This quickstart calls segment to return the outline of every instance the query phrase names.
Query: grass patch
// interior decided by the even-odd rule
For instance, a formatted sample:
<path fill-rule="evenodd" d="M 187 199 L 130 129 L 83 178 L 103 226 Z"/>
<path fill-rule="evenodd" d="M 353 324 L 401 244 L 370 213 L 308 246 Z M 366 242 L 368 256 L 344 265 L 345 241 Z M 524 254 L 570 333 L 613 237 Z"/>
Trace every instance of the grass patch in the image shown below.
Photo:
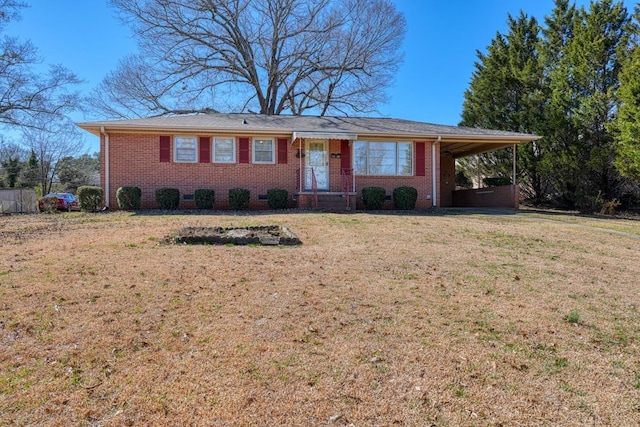
<path fill-rule="evenodd" d="M 638 313 L 640 264 L 628 261 L 640 254 L 640 240 L 602 230 L 619 230 L 640 235 L 640 222 L 546 215 L 544 222 L 528 213 L 502 215 L 455 211 L 453 215 L 366 213 L 344 215 L 311 213 L 160 215 L 119 212 L 95 214 L 3 216 L 0 231 L 0 425 L 189 425 L 202 419 L 222 425 L 492 425 L 568 425 L 592 421 L 593 412 L 603 424 L 626 425 L 639 422 L 640 371 Z M 287 225 L 305 244 L 281 250 L 255 245 L 166 245 L 161 238 L 185 227 L 209 227 L 213 224 L 224 228 Z"/>

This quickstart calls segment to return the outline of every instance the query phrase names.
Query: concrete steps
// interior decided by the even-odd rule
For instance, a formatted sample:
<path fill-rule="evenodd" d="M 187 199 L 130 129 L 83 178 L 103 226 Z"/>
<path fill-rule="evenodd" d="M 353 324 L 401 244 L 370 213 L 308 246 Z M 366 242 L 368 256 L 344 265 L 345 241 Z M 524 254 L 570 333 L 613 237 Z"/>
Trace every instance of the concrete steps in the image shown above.
<path fill-rule="evenodd" d="M 343 194 L 326 194 L 318 193 L 318 204 L 314 208 L 318 210 L 329 212 L 346 212 L 355 210 L 356 196 L 354 195 L 350 196 L 350 202 L 351 206 L 348 208 L 346 198 Z"/>

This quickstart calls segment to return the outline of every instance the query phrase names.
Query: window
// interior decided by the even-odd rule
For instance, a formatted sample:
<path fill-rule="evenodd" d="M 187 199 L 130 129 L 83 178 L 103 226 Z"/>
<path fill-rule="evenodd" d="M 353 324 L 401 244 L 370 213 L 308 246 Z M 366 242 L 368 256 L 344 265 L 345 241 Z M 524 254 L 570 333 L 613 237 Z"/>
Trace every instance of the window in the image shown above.
<path fill-rule="evenodd" d="M 275 163 L 274 148 L 274 143 L 273 139 L 253 139 L 253 163 Z"/>
<path fill-rule="evenodd" d="M 174 156 L 175 162 L 195 163 L 197 160 L 197 137 L 186 137 L 178 136 L 174 138 Z"/>
<path fill-rule="evenodd" d="M 236 157 L 235 138 L 214 138 L 213 147 L 213 162 L 218 163 L 235 163 Z"/>
<path fill-rule="evenodd" d="M 353 162 L 355 174 L 360 175 L 383 175 L 390 176 L 394 175 L 409 176 L 413 174 L 413 152 L 412 143 L 408 142 L 374 142 L 356 141 L 354 144 L 353 154 L 354 158 Z"/>

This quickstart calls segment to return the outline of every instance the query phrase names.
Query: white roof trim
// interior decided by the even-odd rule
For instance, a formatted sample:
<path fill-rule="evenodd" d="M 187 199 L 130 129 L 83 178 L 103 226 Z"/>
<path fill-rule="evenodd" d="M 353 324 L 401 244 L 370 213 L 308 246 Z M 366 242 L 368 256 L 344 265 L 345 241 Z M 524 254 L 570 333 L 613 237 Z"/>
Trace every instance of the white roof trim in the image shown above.
<path fill-rule="evenodd" d="M 292 142 L 299 138 L 312 139 L 320 139 L 349 140 L 353 141 L 358 139 L 358 135 L 354 133 L 344 132 L 334 132 L 312 131 L 294 131 L 293 133 Z"/>

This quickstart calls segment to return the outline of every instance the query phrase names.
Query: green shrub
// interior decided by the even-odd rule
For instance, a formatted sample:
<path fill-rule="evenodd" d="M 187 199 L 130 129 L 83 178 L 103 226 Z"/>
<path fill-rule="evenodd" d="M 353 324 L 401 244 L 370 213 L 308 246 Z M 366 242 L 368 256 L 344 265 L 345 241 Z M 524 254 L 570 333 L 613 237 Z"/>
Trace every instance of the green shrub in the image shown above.
<path fill-rule="evenodd" d="M 215 191 L 212 189 L 196 189 L 194 193 L 195 204 L 198 209 L 213 209 L 214 205 L 215 197 Z"/>
<path fill-rule="evenodd" d="M 127 210 L 139 210 L 141 205 L 141 188 L 134 186 L 126 186 L 118 188 L 116 195 L 118 205 L 120 209 Z"/>
<path fill-rule="evenodd" d="M 286 209 L 288 202 L 288 192 L 284 189 L 276 188 L 267 190 L 267 204 L 270 209 Z"/>
<path fill-rule="evenodd" d="M 406 186 L 396 188 L 393 190 L 393 200 L 395 209 L 402 210 L 410 210 L 415 209 L 415 204 L 416 206 L 418 192 L 415 188 Z"/>
<path fill-rule="evenodd" d="M 97 211 L 102 207 L 104 195 L 104 191 L 101 187 L 93 186 L 80 186 L 77 191 L 78 200 L 82 211 Z"/>
<path fill-rule="evenodd" d="M 566 319 L 569 323 L 574 324 L 579 323 L 580 319 L 580 314 L 578 310 L 573 310 L 567 315 Z"/>
<path fill-rule="evenodd" d="M 158 209 L 174 210 L 178 209 L 180 197 L 180 193 L 178 189 L 172 188 L 160 188 L 155 190 L 155 194 L 156 202 Z"/>
<path fill-rule="evenodd" d="M 42 205 L 42 212 L 47 213 L 57 213 L 58 198 L 54 195 L 55 196 L 48 196 L 44 197 L 41 199 Z"/>
<path fill-rule="evenodd" d="M 362 198 L 365 208 L 369 210 L 377 210 L 381 209 L 384 203 L 386 196 L 386 190 L 381 187 L 366 187 L 362 189 Z"/>
<path fill-rule="evenodd" d="M 508 177 L 486 177 L 488 178 L 483 178 L 483 183 L 485 187 L 491 187 L 500 186 L 511 185 L 511 179 Z"/>
<path fill-rule="evenodd" d="M 249 205 L 250 197 L 250 191 L 246 189 L 238 188 L 234 188 L 229 190 L 229 202 L 232 209 L 237 210 L 244 210 L 248 209 Z"/>

